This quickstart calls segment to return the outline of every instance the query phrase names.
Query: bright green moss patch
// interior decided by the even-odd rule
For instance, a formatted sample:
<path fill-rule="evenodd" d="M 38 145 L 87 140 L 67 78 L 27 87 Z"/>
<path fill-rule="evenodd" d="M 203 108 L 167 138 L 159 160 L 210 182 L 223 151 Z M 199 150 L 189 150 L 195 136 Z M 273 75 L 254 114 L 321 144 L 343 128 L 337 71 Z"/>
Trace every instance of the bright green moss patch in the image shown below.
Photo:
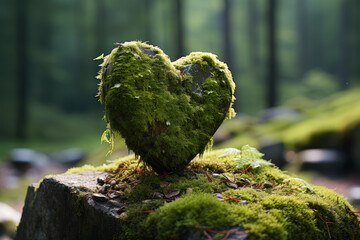
<path fill-rule="evenodd" d="M 117 180 L 117 183 L 127 185 L 124 189 L 119 191 L 121 201 L 126 202 L 126 210 L 119 216 L 123 221 L 123 230 L 120 239 L 185 239 L 189 238 L 198 239 L 206 239 L 204 230 L 215 239 L 223 239 L 227 230 L 234 229 L 250 239 L 330 239 L 356 239 L 360 237 L 359 218 L 351 213 L 352 207 L 342 196 L 326 188 L 312 185 L 303 180 L 287 174 L 268 162 L 258 158 L 249 159 L 256 151 L 241 151 L 252 149 L 245 145 L 241 150 L 230 149 L 205 152 L 202 157 L 196 157 L 186 169 L 180 174 L 159 175 L 140 163 L 139 170 L 135 171 L 138 160 L 133 156 L 122 158 L 110 165 L 98 168 L 114 173 L 108 178 Z M 81 168 L 69 170 L 72 172 L 81 171 Z"/>
<path fill-rule="evenodd" d="M 319 102 L 313 102 L 298 110 L 303 114 L 297 118 L 277 118 L 260 124 L 255 118 L 248 117 L 241 119 L 236 119 L 224 123 L 221 128 L 226 132 L 228 132 L 233 136 L 230 140 L 220 144 L 216 148 L 236 147 L 240 147 L 245 144 L 250 144 L 253 146 L 259 146 L 259 136 L 265 136 L 271 140 L 283 142 L 286 148 L 298 150 L 313 148 L 333 148 L 346 150 L 348 146 L 346 141 L 351 137 L 355 128 L 360 125 L 360 87 L 354 87 L 354 88 L 335 94 Z"/>
<path fill-rule="evenodd" d="M 197 154 L 201 154 L 224 119 L 234 116 L 233 103 L 235 86 L 230 72 L 225 64 L 219 61 L 215 55 L 209 53 L 195 52 L 172 63 L 167 55 L 160 48 L 140 42 L 126 42 L 113 49 L 111 53 L 104 58 L 98 77 L 101 81 L 99 85 L 99 99 L 105 106 L 105 119 L 108 123 L 108 129 L 101 138 L 113 144 L 114 133 L 120 133 L 125 140 L 127 146 L 138 155 L 158 173 L 181 172 L 186 166 Z"/>
<path fill-rule="evenodd" d="M 170 204 L 166 204 L 148 217 L 144 226 L 150 230 L 149 233 L 158 239 L 183 239 L 178 235 L 188 227 L 201 226 L 206 226 L 213 229 L 219 229 L 223 228 L 225 229 L 233 225 L 235 219 L 233 215 L 229 215 L 232 210 L 230 204 L 225 204 L 214 198 L 212 194 L 197 193 L 199 194 L 188 194 L 181 199 Z M 157 232 L 156 236 L 154 236 L 153 232 Z"/>

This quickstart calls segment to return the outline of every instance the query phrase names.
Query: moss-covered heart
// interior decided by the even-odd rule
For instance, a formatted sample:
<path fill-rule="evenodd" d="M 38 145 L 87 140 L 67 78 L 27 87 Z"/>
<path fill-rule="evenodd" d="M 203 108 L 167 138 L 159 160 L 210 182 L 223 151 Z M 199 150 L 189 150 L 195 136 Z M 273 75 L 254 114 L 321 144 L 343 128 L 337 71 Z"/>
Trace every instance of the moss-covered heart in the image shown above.
<path fill-rule="evenodd" d="M 230 72 L 225 64 L 219 61 L 215 55 L 209 53 L 195 52 L 172 63 L 167 55 L 160 48 L 140 42 L 126 42 L 113 49 L 111 53 L 104 58 L 98 77 L 101 81 L 99 87 L 99 93 L 100 101 L 105 104 L 105 119 L 109 124 L 104 139 L 112 139 L 115 132 L 119 132 L 125 139 L 126 145 L 138 155 L 158 173 L 177 172 L 183 170 L 186 166 L 198 153 L 202 153 L 217 129 L 225 118 L 231 118 L 235 113 L 232 108 L 234 90 L 235 86 Z M 109 132 L 111 137 L 105 137 Z"/>

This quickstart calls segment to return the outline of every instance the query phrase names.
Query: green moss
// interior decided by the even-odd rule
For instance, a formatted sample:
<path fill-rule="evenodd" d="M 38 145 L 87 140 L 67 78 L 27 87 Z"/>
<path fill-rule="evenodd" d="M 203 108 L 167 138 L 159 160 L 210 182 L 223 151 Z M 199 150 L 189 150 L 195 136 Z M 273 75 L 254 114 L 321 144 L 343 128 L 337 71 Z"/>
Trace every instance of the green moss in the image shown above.
<path fill-rule="evenodd" d="M 217 148 L 236 147 L 240 148 L 243 144 L 250 144 L 253 146 L 260 146 L 260 136 L 265 137 L 270 140 L 283 142 L 287 149 L 299 150 L 313 148 L 328 148 L 347 149 L 346 141 L 350 138 L 355 128 L 360 125 L 360 101 L 359 86 L 354 88 L 335 94 L 327 98 L 320 102 L 313 102 L 300 109 L 303 114 L 298 118 L 281 118 L 275 119 L 259 124 L 256 120 L 249 118 L 234 119 L 223 124 L 219 130 L 222 130 L 229 133 L 234 137 L 229 140 L 215 147 Z M 293 105 L 290 107 L 297 107 Z"/>
<path fill-rule="evenodd" d="M 354 208 L 342 196 L 327 188 L 312 185 L 303 180 L 287 174 L 273 165 L 269 165 L 261 159 L 254 159 L 260 166 L 247 168 L 253 162 L 241 161 L 237 160 L 239 154 L 228 150 L 206 151 L 203 156 L 195 158 L 181 175 L 175 174 L 160 176 L 140 165 L 140 169 L 146 171 L 139 175 L 133 174 L 138 160 L 133 156 L 123 157 L 107 168 L 117 174 L 116 178 L 122 183 L 128 183 L 129 187 L 122 196 L 126 202 L 126 213 L 120 217 L 123 221 L 121 239 L 180 239 L 192 236 L 205 237 L 203 230 L 200 226 L 219 231 L 228 230 L 234 227 L 242 229 L 249 235 L 249 239 L 329 239 L 328 230 L 323 220 L 329 222 L 328 226 L 332 239 L 356 239 L 360 237 L 359 218 L 347 212 Z M 165 193 L 175 189 L 179 190 L 178 200 L 172 199 L 168 202 L 159 200 L 145 201 L 151 199 L 154 192 Z M 245 186 L 235 189 L 229 188 L 224 181 L 223 173 L 235 182 L 245 177 L 252 182 L 252 186 Z M 247 151 L 239 156 L 245 159 L 253 155 Z M 274 184 L 275 188 L 264 188 L 263 182 Z M 215 194 L 222 194 L 223 201 L 216 199 Z M 114 170 L 118 167 L 123 168 L 128 165 L 128 170 Z M 220 239 L 225 236 L 219 233 L 216 237 Z M 192 193 L 185 193 L 188 188 L 192 189 Z M 70 170 L 73 172 L 82 170 L 79 168 Z M 203 172 L 207 171 L 210 181 Z M 105 170 L 105 166 L 99 168 Z"/>
<path fill-rule="evenodd" d="M 104 133 L 102 139 L 111 143 L 115 132 L 120 133 L 125 139 L 126 145 L 138 155 L 141 156 L 141 160 L 152 166 L 155 171 L 160 173 L 175 172 L 180 172 L 198 153 L 202 153 L 213 135 L 224 119 L 234 116 L 234 112 L 232 108 L 234 90 L 235 86 L 230 72 L 225 64 L 219 61 L 214 54 L 197 52 L 171 63 L 169 57 L 163 53 L 161 49 L 141 42 L 127 42 L 120 45 L 104 58 L 98 77 L 101 81 L 99 87 L 99 99 L 105 106 L 105 119 L 109 124 L 110 131 Z"/>
<path fill-rule="evenodd" d="M 179 234 L 187 227 L 202 226 L 206 226 L 214 229 L 225 228 L 232 226 L 235 220 L 234 216 L 228 215 L 232 210 L 230 204 L 220 202 L 211 194 L 202 193 L 192 194 L 187 195 L 180 200 L 165 205 L 149 216 L 144 225 L 150 230 L 148 234 L 151 234 L 153 239 L 180 239 Z"/>

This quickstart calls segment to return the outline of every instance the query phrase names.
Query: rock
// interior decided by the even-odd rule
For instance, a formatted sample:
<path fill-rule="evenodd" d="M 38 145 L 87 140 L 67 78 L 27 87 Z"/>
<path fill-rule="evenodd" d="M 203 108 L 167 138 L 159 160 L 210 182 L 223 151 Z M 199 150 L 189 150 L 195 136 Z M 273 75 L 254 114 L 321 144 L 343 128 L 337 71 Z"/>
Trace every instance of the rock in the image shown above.
<path fill-rule="evenodd" d="M 56 153 L 52 155 L 53 160 L 59 163 L 70 167 L 73 166 L 85 158 L 86 156 L 85 152 L 81 149 L 77 148 L 70 148 Z"/>
<path fill-rule="evenodd" d="M 343 173 L 344 168 L 346 160 L 343 152 L 337 150 L 329 149 L 312 149 L 308 150 L 300 151 L 299 155 L 302 162 L 302 170 L 307 170 L 316 171 L 326 175 L 338 175 Z"/>
<path fill-rule="evenodd" d="M 266 140 L 260 140 L 260 146 L 259 151 L 264 154 L 264 158 L 265 160 L 269 160 L 277 166 L 281 168 L 285 165 L 285 156 L 284 154 L 285 150 L 285 146 L 283 142 L 279 142 Z"/>
<path fill-rule="evenodd" d="M 101 177 L 99 177 L 97 178 L 97 182 L 100 186 L 104 185 L 105 181 L 105 178 Z"/>
<path fill-rule="evenodd" d="M 356 187 L 352 187 L 349 192 L 349 201 L 353 204 L 357 206 L 360 206 L 360 186 L 354 186 Z"/>
<path fill-rule="evenodd" d="M 8 205 L 4 203 L 0 202 L 0 240 L 1 238 L 6 236 L 10 238 L 15 236 L 16 226 L 19 224 L 21 216 L 19 212 L 18 212 Z"/>
<path fill-rule="evenodd" d="M 268 182 L 264 182 L 263 184 L 263 188 L 268 188 L 266 189 L 273 188 L 273 185 L 272 184 Z"/>
<path fill-rule="evenodd" d="M 20 224 L 17 231 L 16 239 L 20 240 L 27 239 L 48 240 L 46 239 L 58 240 L 69 239 L 112 239 L 120 233 L 121 225 L 119 217 L 119 210 L 124 204 L 120 201 L 98 201 L 97 195 L 94 196 L 90 191 L 96 191 L 97 177 L 106 177 L 107 173 L 95 171 L 81 173 L 53 176 L 44 178 L 37 190 L 34 189 L 38 186 L 34 184 L 29 186 Z M 79 195 L 74 189 L 79 187 L 85 190 Z"/>
<path fill-rule="evenodd" d="M 48 156 L 42 153 L 37 152 L 31 149 L 21 148 L 17 148 L 19 149 L 13 149 L 10 154 L 10 161 L 13 166 L 17 169 L 21 171 L 25 171 L 31 167 L 34 167 L 43 168 L 49 165 L 50 159 Z"/>
<path fill-rule="evenodd" d="M 175 189 L 173 190 L 172 190 L 164 195 L 166 198 L 172 198 L 178 196 L 180 194 L 180 190 L 176 189 Z"/>
<path fill-rule="evenodd" d="M 173 62 L 169 58 L 161 49 L 145 43 L 132 41 L 121 44 L 105 57 L 97 78 L 101 80 L 98 95 L 105 108 L 105 119 L 109 124 L 110 128 L 104 132 L 102 139 L 108 142 L 113 141 L 113 134 L 117 132 L 126 140 L 126 145 L 130 149 L 159 174 L 165 174 L 171 172 L 181 172 L 197 154 L 201 154 L 224 119 L 234 116 L 233 103 L 235 86 L 230 72 L 225 63 L 219 61 L 216 56 L 210 53 L 194 52 Z"/>

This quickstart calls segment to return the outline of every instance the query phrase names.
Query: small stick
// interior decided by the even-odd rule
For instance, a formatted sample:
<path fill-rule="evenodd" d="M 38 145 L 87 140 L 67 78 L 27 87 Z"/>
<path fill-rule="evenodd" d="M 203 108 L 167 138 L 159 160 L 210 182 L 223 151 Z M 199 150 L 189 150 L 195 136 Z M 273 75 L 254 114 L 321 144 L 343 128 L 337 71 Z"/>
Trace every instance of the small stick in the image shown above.
<path fill-rule="evenodd" d="M 235 198 L 229 196 L 223 193 L 221 194 L 229 199 L 224 199 L 227 200 L 232 200 L 237 202 L 241 202 L 242 201 Z"/>
<path fill-rule="evenodd" d="M 319 219 L 325 223 L 329 237 L 330 240 L 331 238 L 331 236 L 330 231 L 328 225 L 330 223 L 335 223 L 333 222 L 327 222 L 320 216 L 316 213 L 318 211 L 314 209 L 313 208 L 314 213 Z"/>
<path fill-rule="evenodd" d="M 208 234 L 206 230 L 203 230 L 203 234 L 210 240 L 214 240 L 213 239 L 210 234 Z"/>
<path fill-rule="evenodd" d="M 251 163 L 244 171 L 239 170 L 240 173 L 245 174 L 246 174 L 247 170 L 251 167 Z"/>
<path fill-rule="evenodd" d="M 257 187 L 254 187 L 257 189 L 261 187 L 261 185 L 265 182 L 263 181 L 259 183 Z"/>
<path fill-rule="evenodd" d="M 166 173 L 162 175 L 159 176 L 159 178 L 162 178 L 171 174 L 173 173 L 171 172 L 167 172 L 169 173 Z"/>
<path fill-rule="evenodd" d="M 142 213 L 151 213 L 155 211 L 153 210 L 146 210 L 142 211 Z"/>
<path fill-rule="evenodd" d="M 233 182 L 228 180 L 221 180 L 220 182 L 216 184 L 216 186 L 220 184 L 220 183 L 227 182 L 235 184 L 237 184 Z"/>
<path fill-rule="evenodd" d="M 184 80 L 184 74 L 187 70 L 188 69 L 184 69 L 181 75 L 182 79 L 182 83 Z"/>
<path fill-rule="evenodd" d="M 80 186 L 78 187 L 77 187 L 71 190 L 70 193 L 72 193 L 78 189 L 83 188 L 89 191 L 93 191 L 92 190 L 84 186 Z"/>
<path fill-rule="evenodd" d="M 207 172 L 201 169 L 200 169 L 203 173 L 204 171 L 204 173 L 206 176 L 209 182 L 212 182 L 212 180 L 207 173 Z"/>
<path fill-rule="evenodd" d="M 115 171 L 120 170 L 126 170 L 127 169 L 127 165 L 125 163 L 123 168 L 119 168 L 115 169 Z"/>

